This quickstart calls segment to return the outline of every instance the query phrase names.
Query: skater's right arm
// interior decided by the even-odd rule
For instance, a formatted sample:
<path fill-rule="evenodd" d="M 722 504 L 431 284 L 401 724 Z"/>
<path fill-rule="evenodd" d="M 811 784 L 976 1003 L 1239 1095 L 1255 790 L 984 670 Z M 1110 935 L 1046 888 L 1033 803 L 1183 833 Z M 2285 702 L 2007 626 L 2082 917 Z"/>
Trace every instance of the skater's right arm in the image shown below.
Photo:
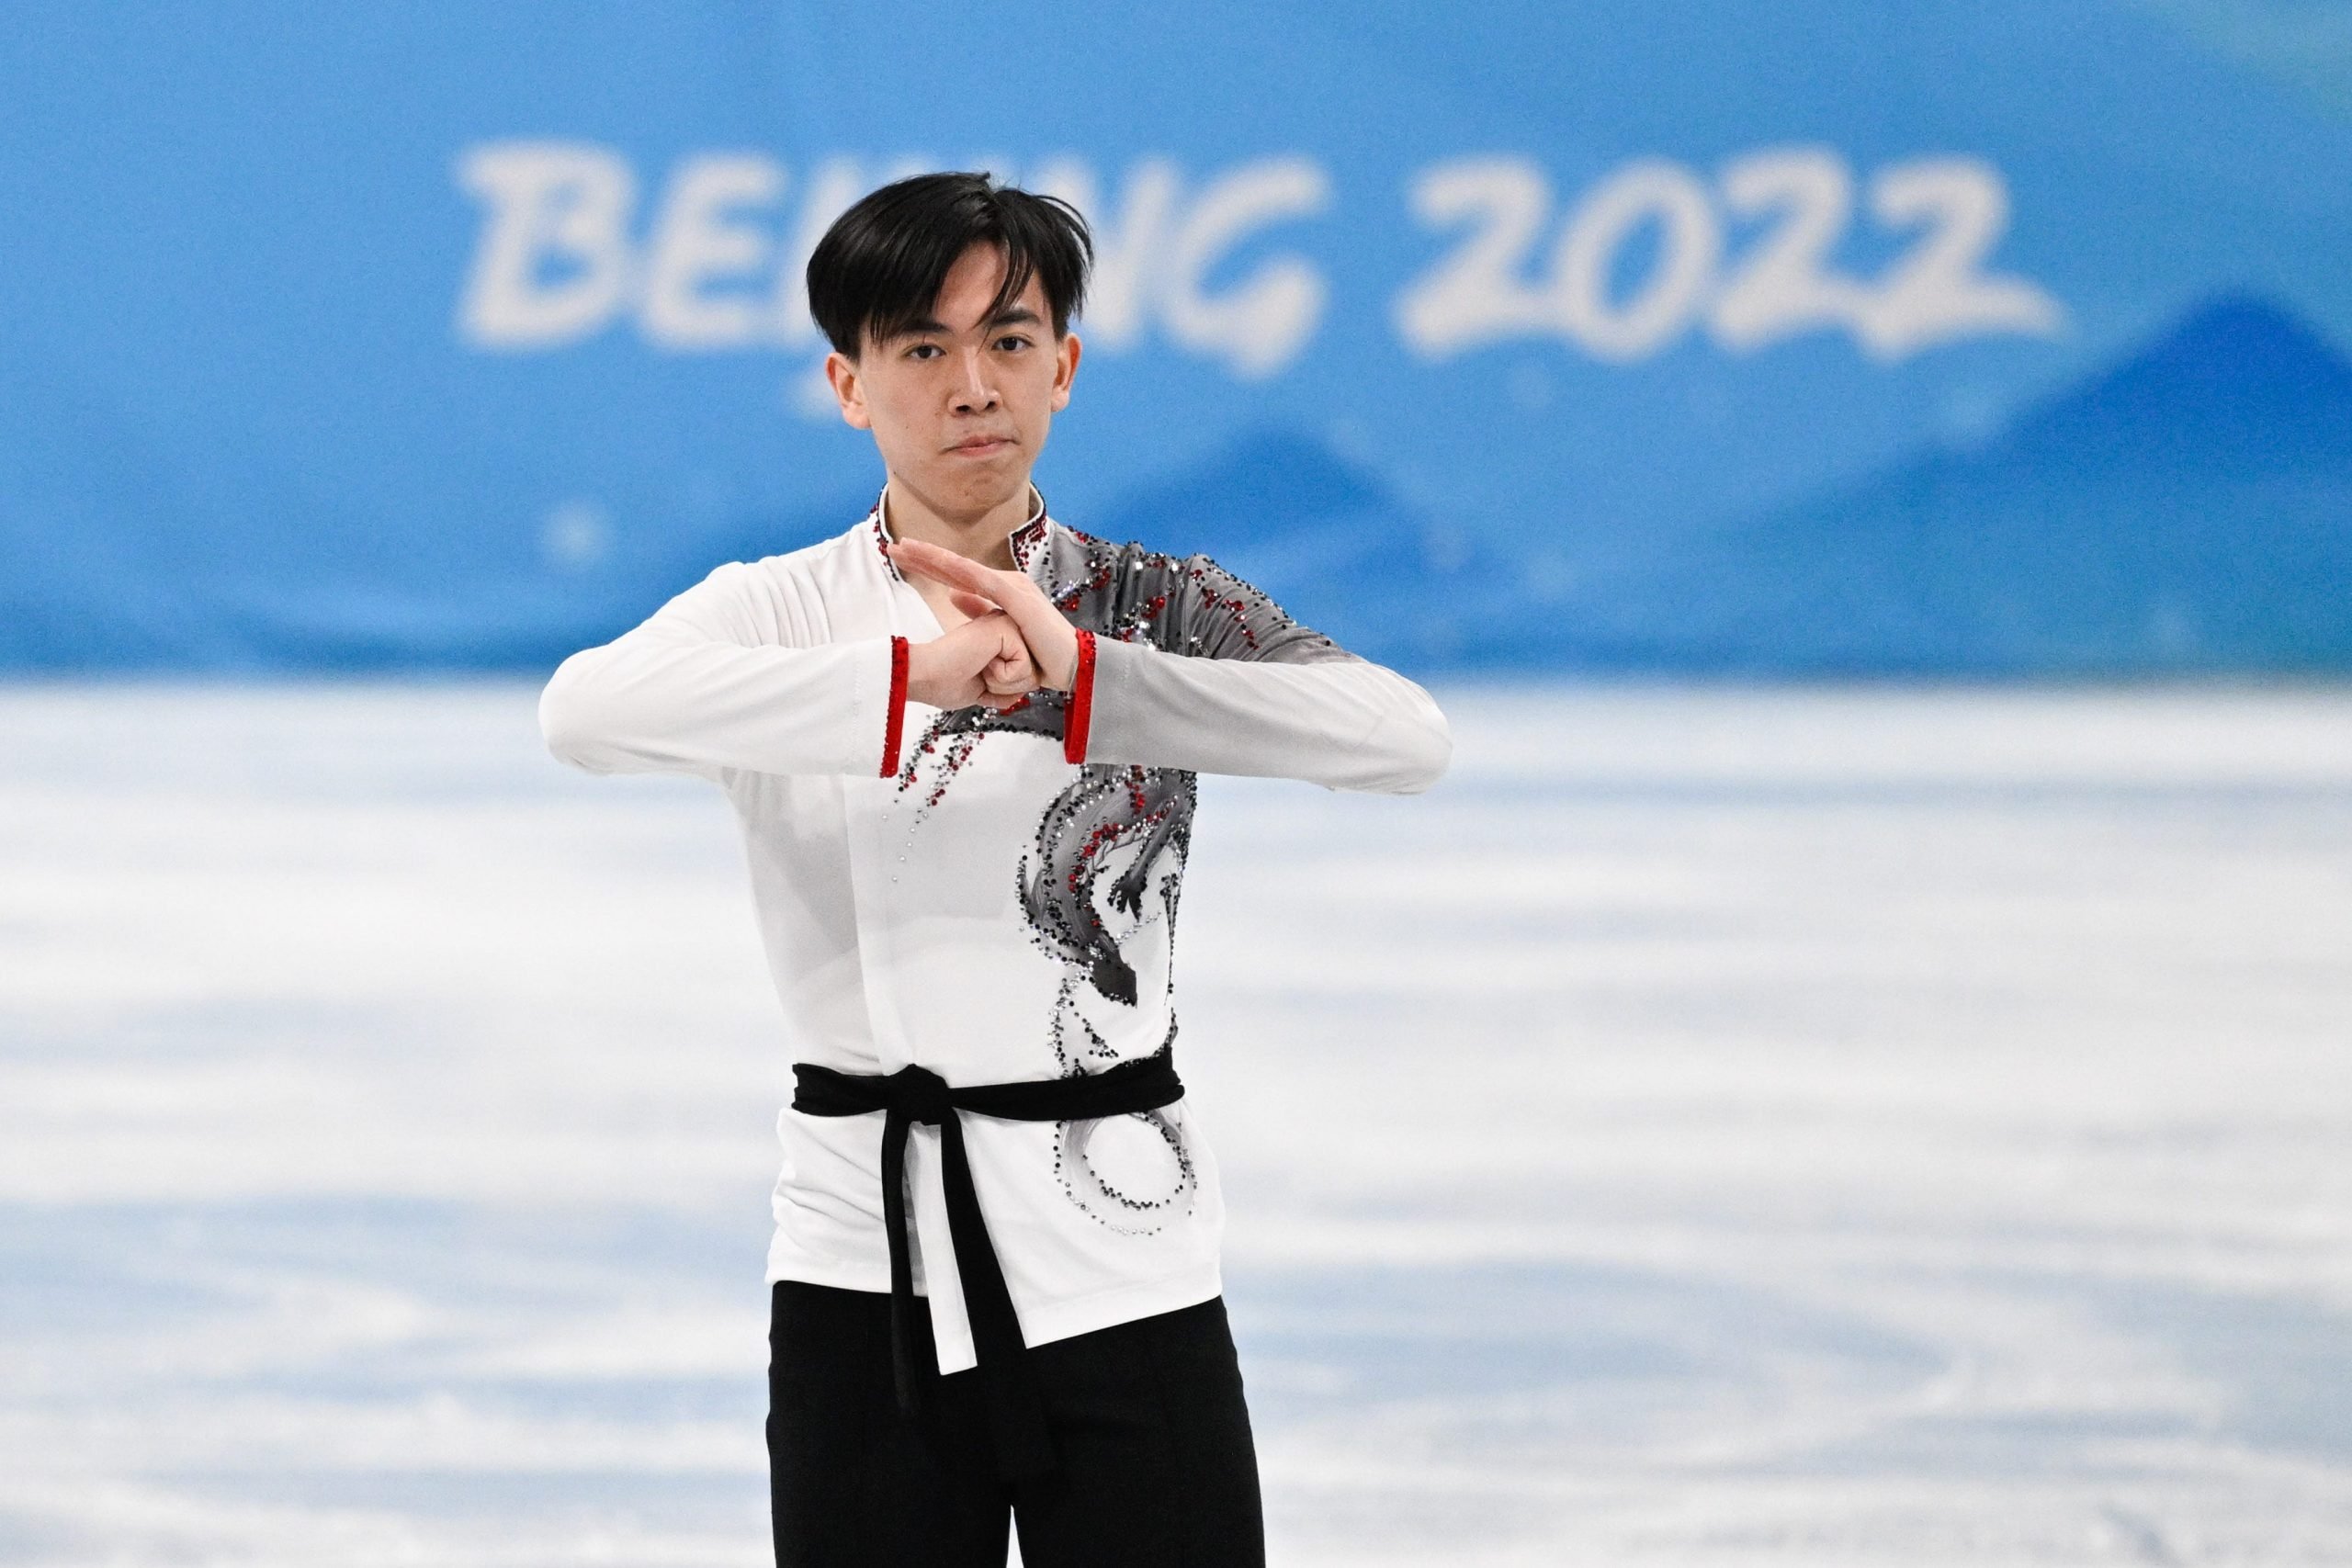
<path fill-rule="evenodd" d="M 541 695 L 539 716 L 543 735 L 556 757 L 594 773 L 684 772 L 713 776 L 729 769 L 777 773 L 876 773 L 883 762 L 894 693 L 894 637 L 879 637 L 837 642 L 818 640 L 813 588 L 764 564 L 729 563 L 673 598 L 643 623 L 608 644 L 574 653 L 559 667 Z"/>
<path fill-rule="evenodd" d="M 834 642 L 821 637 L 822 609 L 811 584 L 766 562 L 724 565 L 614 642 L 574 654 L 558 668 L 539 701 L 541 729 L 555 756 L 594 773 L 645 772 L 894 774 L 910 700 L 940 707 L 1007 705 L 1040 682 L 1027 649 L 1008 615 L 983 613 L 922 643 L 892 635 Z"/>

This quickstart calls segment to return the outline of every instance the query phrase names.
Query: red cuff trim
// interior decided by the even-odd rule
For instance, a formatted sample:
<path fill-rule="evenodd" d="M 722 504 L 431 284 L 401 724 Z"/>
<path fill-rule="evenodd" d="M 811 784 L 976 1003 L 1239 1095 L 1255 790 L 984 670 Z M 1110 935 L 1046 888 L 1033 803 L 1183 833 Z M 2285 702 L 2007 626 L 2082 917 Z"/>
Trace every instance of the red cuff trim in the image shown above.
<path fill-rule="evenodd" d="M 886 779 L 894 777 L 899 771 L 909 671 L 909 643 L 906 637 L 894 636 L 891 639 L 891 671 L 883 755 L 878 776 Z"/>
<path fill-rule="evenodd" d="M 1078 655 L 1067 712 L 1065 730 L 1065 760 L 1070 763 L 1082 763 L 1085 760 L 1090 729 L 1096 653 L 1094 633 L 1081 628 L 1077 631 Z"/>

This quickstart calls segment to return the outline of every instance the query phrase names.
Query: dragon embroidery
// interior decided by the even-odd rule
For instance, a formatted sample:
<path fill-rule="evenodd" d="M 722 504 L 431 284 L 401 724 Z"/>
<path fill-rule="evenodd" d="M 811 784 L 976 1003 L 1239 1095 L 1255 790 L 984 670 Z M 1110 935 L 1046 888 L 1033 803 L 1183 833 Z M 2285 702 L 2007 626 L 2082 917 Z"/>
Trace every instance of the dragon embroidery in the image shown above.
<path fill-rule="evenodd" d="M 1196 779 L 1188 770 L 1088 762 L 1046 810 L 1016 872 L 1017 894 L 1034 942 L 1063 968 L 1050 1033 L 1064 1075 L 1101 1070 L 1122 1058 L 1097 1021 L 1115 1025 L 1140 1005 L 1137 957 L 1148 946 L 1164 987 L 1171 975 L 1166 963 L 1196 802 Z M 1293 662 L 1352 660 L 1329 638 L 1292 621 L 1269 598 L 1204 557 L 1174 558 L 1057 527 L 1016 540 L 1016 556 L 1027 569 L 1038 543 L 1046 545 L 1048 596 L 1071 622 L 1104 638 L 1148 642 L 1167 654 Z M 1121 1234 L 1149 1235 L 1189 1206 L 1198 1180 L 1180 1128 L 1161 1111 L 1135 1115 L 1167 1145 L 1170 1173 L 1155 1196 L 1123 1190 L 1103 1179 L 1088 1155 L 1100 1122 L 1061 1123 L 1056 1165 L 1064 1190 L 1082 1211 Z M 1001 712 L 977 705 L 941 713 L 911 749 L 897 780 L 901 793 L 915 789 L 928 765 L 935 777 L 917 805 L 918 826 L 984 736 L 1001 731 L 1060 740 L 1067 716 L 1068 694 L 1042 690 Z M 1159 1051 L 1171 1050 L 1176 1029 L 1172 1012 Z"/>

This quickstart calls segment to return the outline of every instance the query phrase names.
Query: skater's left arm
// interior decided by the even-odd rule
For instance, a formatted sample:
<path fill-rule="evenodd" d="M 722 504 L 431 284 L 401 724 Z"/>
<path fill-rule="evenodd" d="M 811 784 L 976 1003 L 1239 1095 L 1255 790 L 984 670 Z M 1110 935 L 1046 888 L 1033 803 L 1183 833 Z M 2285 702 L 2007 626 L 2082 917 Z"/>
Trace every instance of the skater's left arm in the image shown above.
<path fill-rule="evenodd" d="M 1067 754 L 1072 761 L 1133 763 L 1221 773 L 1296 778 L 1332 787 L 1407 795 L 1427 789 L 1445 771 L 1453 749 L 1447 721 L 1425 689 L 1391 670 L 1361 658 L 1285 616 L 1270 600 L 1201 556 L 1187 560 L 1183 589 L 1188 601 L 1161 611 L 1170 624 L 1202 628 L 1181 641 L 1199 653 L 1166 652 L 1150 643 L 1094 636 L 1072 626 L 1036 583 L 1023 572 L 993 570 L 936 547 L 904 540 L 892 547 L 899 565 L 950 584 L 967 612 L 1001 607 L 1018 626 L 1048 687 L 1070 693 Z"/>

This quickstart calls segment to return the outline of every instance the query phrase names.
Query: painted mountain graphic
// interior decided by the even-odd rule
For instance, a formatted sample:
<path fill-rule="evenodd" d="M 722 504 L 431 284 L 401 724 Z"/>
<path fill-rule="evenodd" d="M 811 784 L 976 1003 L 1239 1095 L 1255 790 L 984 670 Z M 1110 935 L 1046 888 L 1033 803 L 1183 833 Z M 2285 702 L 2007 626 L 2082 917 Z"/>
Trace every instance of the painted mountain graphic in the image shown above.
<path fill-rule="evenodd" d="M 1699 672 L 2120 675 L 2352 670 L 2352 365 L 2285 312 L 2256 298 L 2210 301 L 2126 362 L 2024 413 L 1981 450 L 1926 455 L 1851 491 L 1734 527 L 1652 577 L 1620 582 L 1590 606 L 1570 657 L 1585 663 Z"/>
<path fill-rule="evenodd" d="M 1259 431 L 1080 520 L 1091 532 L 1214 557 L 1352 649 L 1408 669 L 1635 670 L 1679 673 L 2037 676 L 2352 671 L 2352 363 L 2273 303 L 2234 296 L 2210 301 L 2122 362 L 2023 413 L 1976 450 L 1928 452 L 1860 485 L 1680 544 L 1657 560 L 1581 580 L 1544 570 L 1537 541 L 1516 540 L 1511 559 L 1465 525 L 1412 504 L 1375 470 L 1295 430 Z M 719 559 L 756 557 L 833 533 L 866 502 L 863 491 L 704 529 L 642 529 L 594 567 L 559 578 L 534 560 L 417 558 L 401 578 L 376 570 L 381 550 L 326 513 L 300 549 L 222 548 L 219 534 L 238 525 L 175 486 L 171 461 L 140 443 L 130 422 L 17 354 L 0 366 L 21 396 L 0 405 L 0 666 L 21 670 L 534 668 L 623 629 Z M 44 438 L 27 409 L 67 410 L 73 439 Z"/>
<path fill-rule="evenodd" d="M 1204 462 L 1127 493 L 1082 525 L 1090 532 L 1122 540 L 1136 539 L 1174 554 L 1204 553 L 1275 598 L 1289 614 L 1371 658 L 1419 667 L 1461 662 L 1492 629 L 1491 616 L 1507 597 L 1490 574 L 1478 570 L 1467 534 L 1408 506 L 1378 477 L 1295 432 L 1277 430 L 1250 434 Z"/>

